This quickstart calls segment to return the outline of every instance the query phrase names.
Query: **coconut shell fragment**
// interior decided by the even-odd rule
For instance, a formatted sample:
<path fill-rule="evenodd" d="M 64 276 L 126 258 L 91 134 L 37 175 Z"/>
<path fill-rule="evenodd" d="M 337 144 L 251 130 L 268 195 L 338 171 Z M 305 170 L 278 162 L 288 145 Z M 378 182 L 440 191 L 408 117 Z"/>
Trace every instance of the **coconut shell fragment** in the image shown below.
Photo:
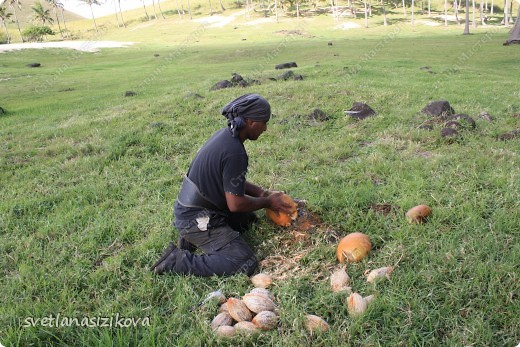
<path fill-rule="evenodd" d="M 360 294 L 356 293 L 353 293 L 348 297 L 347 302 L 348 310 L 349 314 L 353 317 L 357 317 L 361 315 L 366 311 L 367 307 L 367 303 L 365 299 Z"/>
<path fill-rule="evenodd" d="M 393 270 L 393 267 L 389 266 L 380 268 L 370 271 L 370 272 L 367 277 L 367 282 L 372 283 L 376 282 L 378 279 L 385 278 L 389 278 Z"/>
<path fill-rule="evenodd" d="M 332 273 L 330 277 L 330 281 L 331 287 L 333 292 L 338 292 L 349 291 L 350 289 L 349 285 L 350 283 L 350 278 L 346 271 L 345 272 L 345 267 L 342 268 L 337 270 Z"/>
<path fill-rule="evenodd" d="M 313 333 L 324 333 L 328 330 L 329 326 L 327 322 L 320 317 L 315 315 L 309 314 L 305 316 L 305 326 L 308 331 L 312 334 Z"/>

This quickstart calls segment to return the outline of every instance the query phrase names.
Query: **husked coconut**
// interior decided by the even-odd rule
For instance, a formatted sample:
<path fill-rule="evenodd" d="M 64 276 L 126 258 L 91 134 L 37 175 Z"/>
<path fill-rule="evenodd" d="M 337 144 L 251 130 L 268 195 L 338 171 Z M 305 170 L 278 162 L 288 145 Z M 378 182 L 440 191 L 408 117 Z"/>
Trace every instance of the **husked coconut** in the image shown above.
<path fill-rule="evenodd" d="M 220 326 L 215 329 L 215 331 L 216 335 L 222 337 L 231 337 L 235 335 L 236 331 L 236 329 L 232 326 Z"/>
<path fill-rule="evenodd" d="M 276 314 L 271 311 L 264 311 L 260 312 L 253 318 L 252 323 L 256 325 L 259 329 L 264 330 L 271 330 L 275 328 L 277 326 L 278 322 L 278 318 Z"/>
<path fill-rule="evenodd" d="M 269 275 L 264 273 L 260 273 L 256 275 L 255 275 L 250 278 L 254 286 L 258 288 L 268 288 L 272 283 L 272 277 Z"/>
<path fill-rule="evenodd" d="M 227 301 L 227 305 L 229 313 L 234 320 L 238 322 L 245 321 L 251 321 L 252 317 L 252 313 L 248 308 L 245 303 L 241 300 L 236 298 L 229 298 Z"/>
<path fill-rule="evenodd" d="M 258 313 L 262 311 L 271 311 L 275 309 L 275 306 L 272 300 L 267 297 L 263 295 L 253 294 L 247 294 L 242 297 L 242 300 L 245 304 L 249 310 L 255 313 Z"/>
<path fill-rule="evenodd" d="M 238 333 L 247 334 L 245 335 L 250 335 L 255 333 L 258 332 L 258 327 L 257 329 L 256 325 L 251 322 L 247 321 L 242 321 L 235 324 L 234 327 Z"/>
<path fill-rule="evenodd" d="M 233 319 L 230 314 L 226 312 L 222 312 L 215 316 L 210 325 L 212 329 L 215 329 L 221 326 L 231 326 L 233 323 Z"/>

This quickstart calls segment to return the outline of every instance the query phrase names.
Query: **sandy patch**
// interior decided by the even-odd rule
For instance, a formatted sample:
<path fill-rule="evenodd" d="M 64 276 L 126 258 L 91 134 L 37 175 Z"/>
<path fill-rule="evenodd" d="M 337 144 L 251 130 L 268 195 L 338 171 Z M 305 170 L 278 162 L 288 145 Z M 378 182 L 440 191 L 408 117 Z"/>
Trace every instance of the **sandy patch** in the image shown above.
<path fill-rule="evenodd" d="M 242 25 L 257 25 L 265 23 L 271 23 L 276 21 L 276 19 L 274 18 L 263 18 L 259 19 L 251 21 L 247 21 L 241 24 Z"/>
<path fill-rule="evenodd" d="M 416 23 L 421 24 L 428 26 L 437 26 L 441 25 L 441 23 L 430 21 L 426 21 L 418 20 L 420 21 L 416 21 Z"/>
<path fill-rule="evenodd" d="M 225 16 L 217 15 L 209 16 L 202 18 L 194 20 L 196 22 L 203 24 L 205 27 L 210 28 L 222 27 L 234 21 L 238 16 L 243 15 L 244 15 L 246 11 L 244 10 L 233 14 L 229 16 Z"/>
<path fill-rule="evenodd" d="M 358 24 L 353 22 L 346 22 L 334 27 L 336 29 L 346 30 L 351 29 L 359 28 L 362 26 Z"/>
<path fill-rule="evenodd" d="M 101 48 L 117 48 L 126 47 L 134 44 L 134 42 L 101 41 L 63 41 L 59 42 L 49 42 L 27 43 L 5 44 L 0 45 L 0 52 L 13 51 L 11 50 L 31 49 L 60 48 L 64 48 L 73 49 L 86 52 L 97 52 Z"/>

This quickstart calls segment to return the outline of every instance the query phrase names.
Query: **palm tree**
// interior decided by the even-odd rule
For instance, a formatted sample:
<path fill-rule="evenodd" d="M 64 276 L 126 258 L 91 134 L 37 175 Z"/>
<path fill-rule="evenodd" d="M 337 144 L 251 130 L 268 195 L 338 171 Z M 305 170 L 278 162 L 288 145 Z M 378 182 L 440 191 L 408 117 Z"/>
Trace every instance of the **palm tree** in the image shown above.
<path fill-rule="evenodd" d="M 63 8 L 63 4 L 57 0 L 46 0 L 51 6 L 54 10 L 55 15 L 56 19 L 59 29 L 60 33 L 62 38 L 64 38 L 60 23 L 58 15 L 58 8 Z"/>
<path fill-rule="evenodd" d="M 165 17 L 160 4 L 160 0 L 157 1 L 157 2 L 161 16 L 164 20 L 165 18 Z"/>
<path fill-rule="evenodd" d="M 121 0 L 118 0 L 118 3 L 120 15 L 123 26 L 124 27 L 126 28 L 126 25 L 124 21 L 122 12 L 121 7 Z"/>
<path fill-rule="evenodd" d="M 142 2 L 145 13 L 147 20 L 151 19 L 150 18 L 147 12 L 144 0 L 142 0 Z"/>
<path fill-rule="evenodd" d="M 20 0 L 7 0 L 7 3 L 12 10 L 13 10 L 13 14 L 14 16 L 22 43 L 24 42 L 24 39 L 22 34 L 21 31 L 18 18 L 16 12 L 16 8 L 17 6 L 19 10 L 20 8 L 21 10 L 22 4 Z"/>
<path fill-rule="evenodd" d="M 35 2 L 33 7 L 30 8 L 34 11 L 33 18 L 34 22 L 41 22 L 42 26 L 45 26 L 46 21 L 50 24 L 52 24 L 54 20 L 50 14 L 50 10 L 43 8 L 43 5 L 39 2 Z"/>
<path fill-rule="evenodd" d="M 0 21 L 1 21 L 6 33 L 7 44 L 8 43 L 10 43 L 11 39 L 6 25 L 6 21 L 10 18 L 12 14 L 9 12 L 7 12 L 7 8 L 2 6 L 0 8 Z"/>
<path fill-rule="evenodd" d="M 469 35 L 470 34 L 469 27 L 469 6 L 470 8 L 469 0 L 466 0 L 465 18 L 465 25 L 463 34 L 465 35 Z"/>
<path fill-rule="evenodd" d="M 95 20 L 95 17 L 93 11 L 92 5 L 101 5 L 101 3 L 97 0 L 80 0 L 83 2 L 89 5 L 89 6 L 91 10 L 92 18 L 94 23 L 96 34 L 98 31 L 97 24 Z"/>
<path fill-rule="evenodd" d="M 509 36 L 507 40 L 504 44 L 505 45 L 516 44 L 520 44 L 520 5 L 518 9 L 518 14 L 515 23 L 513 27 L 509 33 Z"/>

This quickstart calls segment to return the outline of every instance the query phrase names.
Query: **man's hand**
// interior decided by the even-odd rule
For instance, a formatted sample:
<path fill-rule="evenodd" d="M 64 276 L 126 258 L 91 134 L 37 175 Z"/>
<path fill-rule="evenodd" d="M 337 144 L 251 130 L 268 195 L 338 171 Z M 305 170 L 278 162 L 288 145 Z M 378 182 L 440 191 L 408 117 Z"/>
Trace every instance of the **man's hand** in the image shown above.
<path fill-rule="evenodd" d="M 286 200 L 282 199 L 282 197 L 284 193 L 280 191 L 270 191 L 267 197 L 269 201 L 269 207 L 271 210 L 278 211 L 278 212 L 290 215 L 294 212 L 294 206 L 287 202 Z"/>

